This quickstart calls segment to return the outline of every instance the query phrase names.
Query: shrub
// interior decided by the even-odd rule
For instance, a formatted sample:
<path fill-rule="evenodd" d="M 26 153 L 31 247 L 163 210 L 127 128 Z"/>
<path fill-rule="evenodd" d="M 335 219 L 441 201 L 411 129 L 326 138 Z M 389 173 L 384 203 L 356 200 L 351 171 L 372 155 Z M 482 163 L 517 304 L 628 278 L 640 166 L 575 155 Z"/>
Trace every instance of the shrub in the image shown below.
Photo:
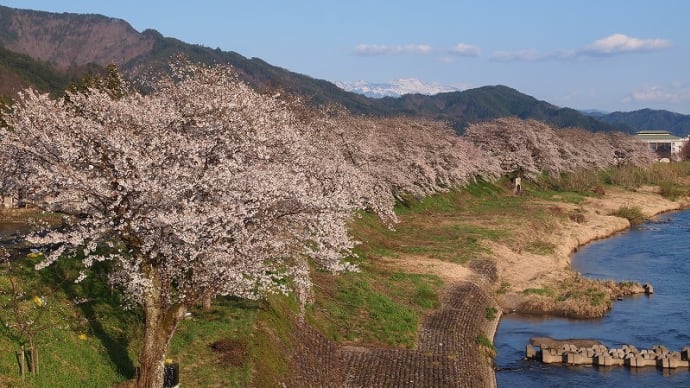
<path fill-rule="evenodd" d="M 675 184 L 668 182 L 664 182 L 660 184 L 660 195 L 668 199 L 673 200 L 677 199 L 677 198 L 688 194 L 688 191 L 683 189 Z"/>
<path fill-rule="evenodd" d="M 642 223 L 646 220 L 646 216 L 644 215 L 639 207 L 626 205 L 611 213 L 610 215 L 628 219 L 631 225 L 634 226 L 638 225 Z"/>

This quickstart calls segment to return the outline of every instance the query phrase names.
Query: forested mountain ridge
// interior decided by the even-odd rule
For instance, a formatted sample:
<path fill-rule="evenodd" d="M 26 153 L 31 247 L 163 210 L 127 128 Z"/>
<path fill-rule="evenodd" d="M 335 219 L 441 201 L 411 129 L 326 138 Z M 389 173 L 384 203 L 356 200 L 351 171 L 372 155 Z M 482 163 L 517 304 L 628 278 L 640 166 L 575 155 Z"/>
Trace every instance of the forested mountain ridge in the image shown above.
<path fill-rule="evenodd" d="M 636 131 L 643 130 L 667 130 L 679 136 L 685 136 L 690 135 L 690 116 L 664 110 L 642 109 L 629 112 L 616 112 L 605 114 L 599 114 L 594 116 L 597 120 L 615 125 L 626 126 L 631 128 Z"/>
<path fill-rule="evenodd" d="M 0 95 L 11 96 L 24 87 L 31 86 L 55 94 L 85 74 L 98 72 L 113 62 L 128 76 L 133 77 L 144 71 L 164 69 L 172 56 L 182 54 L 194 62 L 213 63 L 230 63 L 237 71 L 241 79 L 259 90 L 278 90 L 302 96 L 317 105 L 338 104 L 359 115 L 387 116 L 398 115 L 428 118 L 447 122 L 461 133 L 469 124 L 504 117 L 518 117 L 524 119 L 535 119 L 557 127 L 576 127 L 597 131 L 619 130 L 632 133 L 637 127 L 626 121 L 592 117 L 570 108 L 562 108 L 534 98 L 509 87 L 498 85 L 433 95 L 410 94 L 395 98 L 376 99 L 346 91 L 327 81 L 314 78 L 272 65 L 258 58 L 247 58 L 237 53 L 186 43 L 149 29 L 140 33 L 125 21 L 104 16 L 22 10 L 0 6 L 0 47 L 0 90 Z"/>
<path fill-rule="evenodd" d="M 87 67 L 93 72 L 115 62 L 126 75 L 135 76 L 141 72 L 165 67 L 172 56 L 181 54 L 196 62 L 213 63 L 229 63 L 237 70 L 243 80 L 259 90 L 280 89 L 310 98 L 316 103 L 339 103 L 356 113 L 382 114 L 366 97 L 344 91 L 328 81 L 316 79 L 271 65 L 258 58 L 249 59 L 239 54 L 186 43 L 173 38 L 164 37 L 156 31 L 150 29 L 140 33 L 136 31 L 125 21 L 98 15 L 63 14 L 16 9 L 0 6 L 0 45 L 15 53 L 29 56 L 41 64 L 49 66 L 53 72 L 69 74 Z M 3 84 L 0 88 L 0 93 L 7 95 L 14 91 Z M 3 75 L 15 72 L 3 70 Z M 39 85 L 34 85 L 40 89 L 48 91 Z"/>
<path fill-rule="evenodd" d="M 151 36 L 139 33 L 125 21 L 98 15 L 63 13 L 61 14 L 28 10 L 20 10 L 0 6 L 0 44 L 10 50 L 27 55 L 40 61 L 48 62 L 57 69 L 63 71 L 92 63 L 104 66 L 111 63 L 125 63 L 151 50 L 155 42 Z"/>
<path fill-rule="evenodd" d="M 545 101 L 541 101 L 506 86 L 497 85 L 483 87 L 457 92 L 442 93 L 431 96 L 417 94 L 411 95 L 405 95 L 398 98 L 382 98 L 381 103 L 388 111 L 416 116 L 420 116 L 447 121 L 451 122 L 455 129 L 460 131 L 470 123 L 484 121 L 504 117 L 518 117 L 524 119 L 533 119 L 547 123 L 556 127 L 576 127 L 595 131 L 624 130 L 614 125 L 604 123 L 570 108 L 560 108 Z"/>

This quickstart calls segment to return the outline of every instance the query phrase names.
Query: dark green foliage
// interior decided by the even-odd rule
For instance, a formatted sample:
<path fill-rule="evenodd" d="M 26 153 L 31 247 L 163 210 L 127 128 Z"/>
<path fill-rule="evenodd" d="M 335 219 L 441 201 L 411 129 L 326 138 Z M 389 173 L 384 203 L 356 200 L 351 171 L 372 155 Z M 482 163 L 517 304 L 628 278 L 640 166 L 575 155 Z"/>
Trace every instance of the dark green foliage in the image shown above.
<path fill-rule="evenodd" d="M 11 112 L 12 107 L 13 103 L 12 99 L 6 96 L 1 96 L 0 94 L 0 127 L 4 127 L 8 125 L 7 124 L 4 118 L 4 114 L 7 113 Z"/>
<path fill-rule="evenodd" d="M 80 81 L 72 83 L 68 89 L 70 92 L 87 93 L 89 89 L 94 88 L 106 92 L 112 99 L 119 99 L 128 93 L 124 84 L 117 66 L 113 64 L 107 66 L 104 70 L 94 74 L 90 72 L 83 76 Z M 69 99 L 69 95 L 64 98 Z"/>
<path fill-rule="evenodd" d="M 7 95 L 27 86 L 32 86 L 37 89 L 44 92 L 49 92 L 54 96 L 60 95 L 68 85 L 71 79 L 69 75 L 61 73 L 53 69 L 50 65 L 34 59 L 26 55 L 15 53 L 0 46 L 0 72 L 4 73 L 5 79 L 14 78 L 18 84 L 4 82 L 0 87 L 0 93 Z"/>

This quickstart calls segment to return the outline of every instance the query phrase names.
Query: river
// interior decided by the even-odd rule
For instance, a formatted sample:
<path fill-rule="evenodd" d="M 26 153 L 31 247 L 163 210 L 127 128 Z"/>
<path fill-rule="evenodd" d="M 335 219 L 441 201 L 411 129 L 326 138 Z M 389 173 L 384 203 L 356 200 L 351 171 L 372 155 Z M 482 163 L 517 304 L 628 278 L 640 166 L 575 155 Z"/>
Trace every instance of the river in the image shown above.
<path fill-rule="evenodd" d="M 642 283 L 649 282 L 654 286 L 654 294 L 649 296 L 635 296 L 614 303 L 613 309 L 602 319 L 584 321 L 508 314 L 502 318 L 494 342 L 498 351 L 495 364 L 499 369 L 496 374 L 498 387 L 536 387 L 609 386 L 644 387 L 690 387 L 690 370 L 663 370 L 653 367 L 634 369 L 623 367 L 600 368 L 588 366 L 543 365 L 539 362 L 524 360 L 524 349 L 531 336 L 549 336 L 555 338 L 578 338 L 597 339 L 609 347 L 619 347 L 624 344 L 632 344 L 641 349 L 660 343 L 675 351 L 690 344 L 690 210 L 661 215 L 654 221 L 607 239 L 592 243 L 580 249 L 573 257 L 573 269 L 590 278 L 638 281 Z"/>

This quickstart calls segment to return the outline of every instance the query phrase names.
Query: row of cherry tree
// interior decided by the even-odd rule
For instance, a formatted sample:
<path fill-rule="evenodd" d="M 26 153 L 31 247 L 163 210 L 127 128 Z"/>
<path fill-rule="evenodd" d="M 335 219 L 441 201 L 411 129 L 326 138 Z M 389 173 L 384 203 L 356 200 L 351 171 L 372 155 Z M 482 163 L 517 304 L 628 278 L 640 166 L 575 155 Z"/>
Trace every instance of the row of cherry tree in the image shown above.
<path fill-rule="evenodd" d="M 543 123 L 533 120 L 522 120 L 515 118 L 505 118 L 492 121 L 473 124 L 466 131 L 464 138 L 476 145 L 489 157 L 499 164 L 502 175 L 519 171 L 529 178 L 533 178 L 542 173 L 557 176 L 562 173 L 580 170 L 599 170 L 614 166 L 627 165 L 645 166 L 650 164 L 656 159 L 644 143 L 638 141 L 632 136 L 619 132 L 593 132 L 580 129 L 555 129 Z"/>
<path fill-rule="evenodd" d="M 491 180 L 518 167 L 533 175 L 544 169 L 555 173 L 582 167 L 602 168 L 622 162 L 646 163 L 643 150 L 627 138 L 616 135 L 554 130 L 542 124 L 509 119 L 474 125 L 460 138 L 441 123 L 403 118 L 377 119 L 351 116 L 339 109 L 311 110 L 292 98 L 259 94 L 240 81 L 228 66 L 208 67 L 181 62 L 172 66 L 171 74 L 147 81 L 144 95 L 112 75 L 104 85 L 68 91 L 66 98 L 56 99 L 28 90 L 19 95 L 18 103 L 2 119 L 8 124 L 0 128 L 1 191 L 21 191 L 35 206 L 64 214 L 64 228 L 44 230 L 27 238 L 34 243 L 49 247 L 40 268 L 76 253 L 82 254 L 85 269 L 99 261 L 109 261 L 110 281 L 145 312 L 146 324 L 138 385 L 144 387 L 161 386 L 163 364 L 168 345 L 185 310 L 207 298 L 226 294 L 255 299 L 270 291 L 295 291 L 306 301 L 310 288 L 309 269 L 312 263 L 335 272 L 354 268 L 343 259 L 352 253 L 353 244 L 346 225 L 356 208 L 377 212 L 386 223 L 395 223 L 394 203 L 403 194 L 423 196 L 470 182 L 478 177 Z"/>

